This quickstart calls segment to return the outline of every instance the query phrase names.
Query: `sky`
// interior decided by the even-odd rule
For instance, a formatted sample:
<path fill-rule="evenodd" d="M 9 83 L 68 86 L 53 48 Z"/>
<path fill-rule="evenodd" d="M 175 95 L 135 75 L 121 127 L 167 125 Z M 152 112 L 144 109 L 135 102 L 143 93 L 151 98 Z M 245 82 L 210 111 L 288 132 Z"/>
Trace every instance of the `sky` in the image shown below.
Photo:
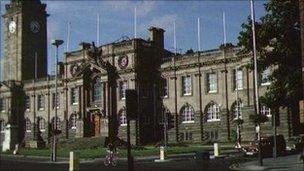
<path fill-rule="evenodd" d="M 47 4 L 47 11 L 50 16 L 48 20 L 48 71 L 50 75 L 54 69 L 54 63 L 55 49 L 50 44 L 51 39 L 61 39 L 66 42 L 60 49 L 60 60 L 62 60 L 63 53 L 67 51 L 66 43 L 67 37 L 67 26 L 70 21 L 71 24 L 70 35 L 69 51 L 79 50 L 79 43 L 83 41 L 88 42 L 97 41 L 97 13 L 100 17 L 100 45 L 114 42 L 124 36 L 134 38 L 134 8 L 137 7 L 137 37 L 147 39 L 149 35 L 148 28 L 151 26 L 162 27 L 165 31 L 165 48 L 169 50 L 173 51 L 174 47 L 173 42 L 173 23 L 176 22 L 176 39 L 178 52 L 182 53 L 191 48 L 196 51 L 198 49 L 197 36 L 197 18 L 200 17 L 201 37 L 201 50 L 205 50 L 217 48 L 223 43 L 223 12 L 225 12 L 226 20 L 226 28 L 227 42 L 238 44 L 238 36 L 241 29 L 241 24 L 245 21 L 250 14 L 250 5 L 249 0 L 224 0 L 178 1 L 103 1 L 81 0 L 76 1 L 42 0 L 42 2 Z M 256 20 L 265 14 L 263 5 L 266 1 L 260 0 L 256 0 L 255 4 Z M 3 57 L 3 20 L 1 16 L 1 57 Z M 1 4 L 1 15 L 5 14 L 5 5 L 10 1 L 0 0 Z"/>

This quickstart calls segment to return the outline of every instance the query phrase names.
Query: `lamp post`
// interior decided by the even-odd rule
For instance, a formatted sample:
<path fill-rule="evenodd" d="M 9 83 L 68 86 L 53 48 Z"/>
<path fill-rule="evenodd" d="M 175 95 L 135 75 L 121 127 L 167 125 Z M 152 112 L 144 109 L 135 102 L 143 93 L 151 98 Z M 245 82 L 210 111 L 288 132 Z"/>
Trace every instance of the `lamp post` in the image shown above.
<path fill-rule="evenodd" d="M 57 40 L 52 40 L 51 43 L 52 45 L 56 46 L 56 51 L 55 68 L 55 99 L 55 120 L 54 118 L 55 125 L 55 129 L 53 131 L 53 142 L 52 157 L 52 161 L 55 162 L 56 162 L 57 148 L 56 136 L 57 132 L 57 95 L 58 87 L 57 89 L 58 75 L 58 50 L 59 46 L 63 44 L 64 42 L 63 40 L 59 40 L 55 39 Z"/>
<path fill-rule="evenodd" d="M 253 50 L 254 64 L 254 82 L 255 100 L 255 110 L 257 115 L 259 116 L 260 112 L 259 103 L 259 99 L 257 77 L 257 58 L 256 45 L 255 20 L 255 19 L 254 1 L 250 0 L 251 10 L 252 31 Z M 261 149 L 261 136 L 260 127 L 260 123 L 257 123 L 256 125 L 256 129 L 258 144 L 258 150 L 259 152 L 258 157 L 259 165 L 262 166 L 263 166 L 263 161 Z"/>

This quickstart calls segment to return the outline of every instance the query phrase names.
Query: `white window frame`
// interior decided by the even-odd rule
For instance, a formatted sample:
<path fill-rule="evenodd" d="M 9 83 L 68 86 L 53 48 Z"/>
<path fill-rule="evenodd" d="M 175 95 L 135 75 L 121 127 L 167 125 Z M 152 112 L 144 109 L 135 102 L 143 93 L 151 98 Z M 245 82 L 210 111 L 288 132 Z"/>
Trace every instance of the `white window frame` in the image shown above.
<path fill-rule="evenodd" d="M 71 129 L 75 130 L 76 128 L 77 115 L 76 114 L 72 114 L 70 117 L 70 119 Z"/>
<path fill-rule="evenodd" d="M 26 124 L 25 122 L 26 132 L 30 133 L 28 132 L 31 132 L 32 126 L 32 124 L 29 118 L 26 118 Z M 28 125 L 29 124 L 31 125 Z M 31 129 L 28 129 L 29 128 Z"/>
<path fill-rule="evenodd" d="M 207 76 L 208 77 L 207 80 L 208 88 L 207 86 L 208 90 L 208 93 L 216 93 L 218 92 L 217 88 L 218 89 L 217 85 L 218 86 L 217 80 L 218 82 L 217 77 L 217 73 L 213 72 L 212 73 L 208 73 Z"/>
<path fill-rule="evenodd" d="M 264 70 L 261 74 L 261 86 L 267 86 L 271 84 L 271 80 L 270 82 L 269 78 L 271 74 L 271 72 L 270 68 L 268 68 Z M 268 80 L 265 82 L 263 82 L 263 80 Z"/>
<path fill-rule="evenodd" d="M 71 104 L 74 105 L 78 105 L 79 101 L 79 92 L 77 88 L 78 87 L 73 87 L 75 88 L 71 88 Z"/>
<path fill-rule="evenodd" d="M 39 125 L 38 124 L 39 129 L 41 132 L 45 132 L 45 126 L 46 128 L 45 124 L 46 122 L 44 118 L 40 118 L 38 123 Z M 43 128 L 41 128 L 42 126 L 41 125 L 41 121 L 43 121 Z"/>
<path fill-rule="evenodd" d="M 122 110 L 120 114 L 120 126 L 127 126 L 127 120 L 126 111 L 124 110 Z"/>
<path fill-rule="evenodd" d="M 52 128 L 55 129 L 55 122 L 57 122 L 57 130 L 61 130 L 62 129 L 61 125 L 61 121 L 59 117 L 55 118 L 57 117 L 53 117 L 52 122 Z"/>
<path fill-rule="evenodd" d="M 167 78 L 163 78 L 162 87 L 162 97 L 164 98 L 168 98 L 169 96 L 169 83 Z"/>
<path fill-rule="evenodd" d="M 182 76 L 182 95 L 184 96 L 188 96 L 192 95 L 192 79 L 191 75 L 185 75 L 187 76 Z"/>
<path fill-rule="evenodd" d="M 5 98 L 1 98 L 0 100 L 1 104 L 0 103 L 1 107 L 1 112 L 0 110 L 1 113 L 5 113 L 6 111 L 6 99 Z"/>
<path fill-rule="evenodd" d="M 182 109 L 182 114 L 181 112 L 182 118 L 182 123 L 194 123 L 195 121 L 194 122 L 194 117 L 195 113 L 193 107 L 192 107 L 188 105 L 184 106 Z"/>
<path fill-rule="evenodd" d="M 236 71 L 235 69 L 235 90 L 243 90 L 243 71 L 241 69 L 237 69 Z"/>
<path fill-rule="evenodd" d="M 234 115 L 234 120 L 241 119 L 242 119 L 242 113 L 243 103 L 240 101 L 237 102 L 236 101 L 233 107 L 234 108 L 233 111 L 234 109 L 234 113 L 235 117 Z M 236 111 L 237 113 L 237 108 L 239 113 L 239 119 L 238 117 Z"/>
<path fill-rule="evenodd" d="M 31 100 L 30 96 L 26 96 L 25 103 L 26 112 L 29 112 L 31 107 Z"/>
<path fill-rule="evenodd" d="M 56 94 L 54 91 L 52 94 L 52 109 L 55 109 L 56 105 L 55 103 L 57 102 L 57 109 L 61 108 L 60 107 L 60 94 L 61 93 L 57 92 L 57 96 L 56 95 L 57 99 L 56 101 L 55 98 L 55 94 Z"/>
<path fill-rule="evenodd" d="M 45 108 L 45 99 L 44 95 L 41 94 L 37 96 L 37 104 L 38 110 L 43 111 Z M 41 102 L 40 100 L 41 97 Z M 43 101 L 43 106 L 42 104 Z"/>
<path fill-rule="evenodd" d="M 272 116 L 271 111 L 271 109 L 264 105 L 263 105 L 260 110 L 261 114 L 266 115 L 264 116 L 271 117 Z"/>
<path fill-rule="evenodd" d="M 0 122 L 1 126 L 0 124 L 1 130 L 0 129 L 1 133 L 5 132 L 5 129 L 6 125 L 5 120 L 1 119 L 3 120 L 0 120 Z"/>
<path fill-rule="evenodd" d="M 207 122 L 213 122 L 220 121 L 220 109 L 218 105 L 216 104 L 211 104 L 208 106 L 207 113 Z"/>

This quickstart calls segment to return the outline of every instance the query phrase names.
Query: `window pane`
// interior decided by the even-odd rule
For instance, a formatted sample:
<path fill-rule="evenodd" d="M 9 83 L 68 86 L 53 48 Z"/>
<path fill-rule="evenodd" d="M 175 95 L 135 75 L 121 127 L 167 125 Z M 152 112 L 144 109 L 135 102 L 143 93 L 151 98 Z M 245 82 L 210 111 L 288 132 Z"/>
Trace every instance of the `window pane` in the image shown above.
<path fill-rule="evenodd" d="M 126 96 L 125 92 L 127 88 L 127 81 L 121 81 L 119 84 L 119 89 L 120 99 L 122 99 L 122 100 L 126 98 Z"/>

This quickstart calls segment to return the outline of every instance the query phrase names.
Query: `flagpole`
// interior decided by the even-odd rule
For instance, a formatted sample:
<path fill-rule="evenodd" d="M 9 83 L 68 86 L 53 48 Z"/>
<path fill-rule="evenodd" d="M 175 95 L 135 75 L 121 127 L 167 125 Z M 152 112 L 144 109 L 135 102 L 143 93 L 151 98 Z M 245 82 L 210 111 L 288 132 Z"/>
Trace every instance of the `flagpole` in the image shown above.
<path fill-rule="evenodd" d="M 135 5 L 134 12 L 134 37 L 136 40 L 137 36 L 137 8 Z"/>
<path fill-rule="evenodd" d="M 100 16 L 98 12 L 97 14 L 97 46 L 99 46 L 100 42 Z"/>
<path fill-rule="evenodd" d="M 224 11 L 223 13 L 223 32 L 224 36 L 223 34 L 224 38 L 224 42 L 223 42 L 226 47 L 227 40 L 226 31 L 226 15 Z"/>
<path fill-rule="evenodd" d="M 67 38 L 66 51 L 67 53 L 69 50 L 70 40 L 71 32 L 70 34 L 71 30 L 71 22 L 68 22 L 67 27 Z"/>
<path fill-rule="evenodd" d="M 259 114 L 259 100 L 258 87 L 257 78 L 258 80 L 257 71 L 257 58 L 256 45 L 256 41 L 255 24 L 255 16 L 254 1 L 252 0 L 250 0 L 251 12 L 252 30 L 253 51 L 254 63 L 254 81 L 255 99 L 255 111 L 258 116 Z M 260 123 L 257 123 L 256 128 L 257 135 L 258 141 L 258 146 L 259 150 L 258 159 L 260 166 L 263 166 L 263 161 L 261 149 L 261 138 L 260 133 L 261 135 L 260 128 Z"/>
<path fill-rule="evenodd" d="M 175 106 L 174 108 L 175 112 L 175 120 L 176 134 L 177 135 L 178 135 L 179 131 L 178 130 L 178 121 L 177 104 L 177 84 L 176 67 L 176 63 L 175 59 L 177 54 L 177 50 L 176 37 L 176 25 L 174 20 L 173 27 L 174 25 L 173 29 L 174 37 L 173 35 L 174 39 L 174 49 L 173 62 L 174 78 L 173 76 L 174 82 L 174 96 L 175 104 L 174 102 Z M 177 136 L 176 137 L 176 141 L 178 141 L 178 136 Z"/>
<path fill-rule="evenodd" d="M 222 16 L 223 22 L 223 44 L 224 42 L 223 46 L 224 50 L 223 49 L 224 63 L 224 71 L 225 87 L 225 104 L 227 115 L 227 121 L 226 119 L 227 127 L 227 140 L 230 141 L 230 113 L 228 103 L 228 79 L 227 72 L 228 74 L 227 66 L 226 49 L 227 40 L 226 35 L 226 15 L 224 11 Z"/>
<path fill-rule="evenodd" d="M 199 92 L 199 104 L 200 114 L 200 118 L 203 118 L 202 105 L 202 95 L 201 88 L 202 90 L 201 83 L 201 65 L 200 61 L 201 45 L 201 39 L 200 30 L 201 32 L 200 25 L 200 19 L 199 17 L 197 21 L 198 27 L 197 25 L 198 33 L 197 31 L 198 41 L 198 60 L 197 58 L 198 62 L 198 78 L 199 82 L 198 80 L 199 86 L 198 84 Z M 201 129 L 201 140 L 204 140 L 204 136 L 203 121 L 204 120 L 200 119 Z"/>

